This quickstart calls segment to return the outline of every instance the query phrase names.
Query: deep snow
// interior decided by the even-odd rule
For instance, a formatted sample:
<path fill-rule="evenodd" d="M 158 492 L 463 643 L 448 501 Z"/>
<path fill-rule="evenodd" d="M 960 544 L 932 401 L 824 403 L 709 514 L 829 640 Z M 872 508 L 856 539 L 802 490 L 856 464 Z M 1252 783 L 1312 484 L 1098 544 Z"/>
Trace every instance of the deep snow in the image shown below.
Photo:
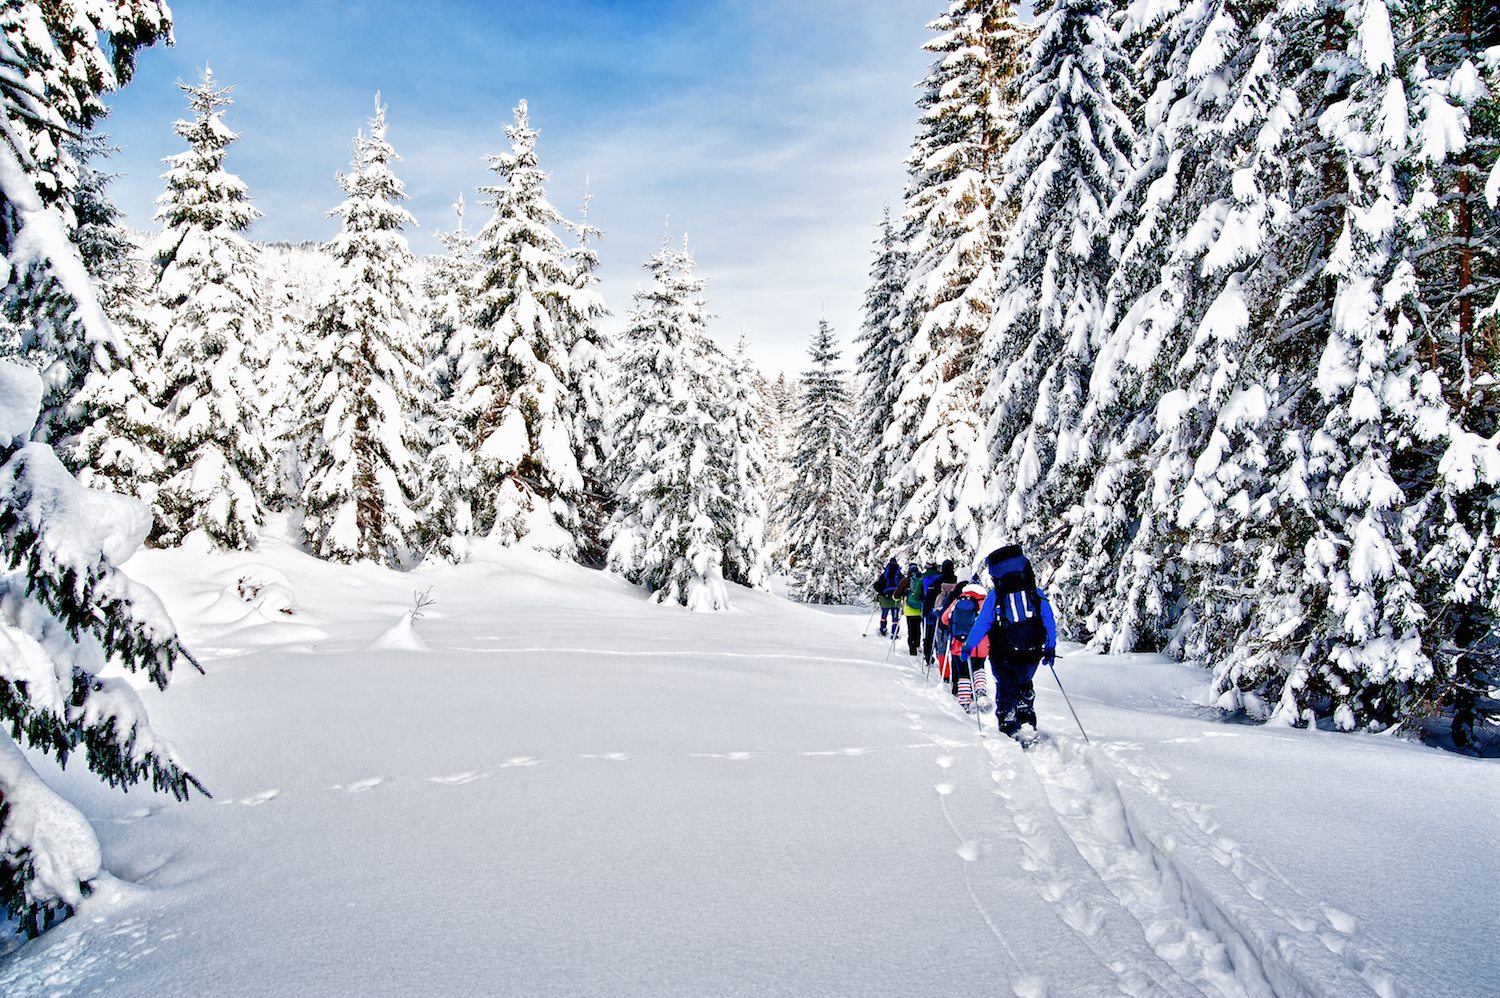
<path fill-rule="evenodd" d="M 138 554 L 126 569 L 162 595 L 208 675 L 180 675 L 166 694 L 143 691 L 153 718 L 216 798 L 181 804 L 137 790 L 123 795 L 32 759 L 94 821 L 112 875 L 73 920 L 0 959 L 0 995 L 38 995 L 892 995 L 1484 995 L 1500 977 L 1493 941 L 1500 778 L 1494 765 L 1386 738 L 1231 725 L 1195 704 L 1208 680 L 1202 671 L 1153 657 L 1065 654 L 1058 667 L 1094 744 L 1085 746 L 1050 677 L 1038 677 L 1043 742 L 1028 753 L 965 717 L 903 654 L 861 631 L 868 618 L 735 589 L 733 614 L 699 614 L 653 605 L 619 579 L 536 555 L 483 549 L 470 564 L 402 573 L 321 563 L 295 551 L 279 523 L 254 554 L 214 554 L 199 546 Z M 430 586 L 437 604 L 412 621 L 413 594 Z"/>

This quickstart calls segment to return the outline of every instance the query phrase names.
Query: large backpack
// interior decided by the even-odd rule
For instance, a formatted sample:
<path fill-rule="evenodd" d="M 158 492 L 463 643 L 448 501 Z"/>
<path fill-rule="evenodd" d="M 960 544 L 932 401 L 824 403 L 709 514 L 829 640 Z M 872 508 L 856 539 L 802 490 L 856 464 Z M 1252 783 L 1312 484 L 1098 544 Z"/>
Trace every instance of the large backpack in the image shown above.
<path fill-rule="evenodd" d="M 1046 628 L 1040 613 L 1040 597 L 1031 565 L 1016 545 L 996 552 L 1000 556 L 990 563 L 995 580 L 995 620 L 991 632 L 991 647 L 1023 654 L 1041 654 L 1046 644 Z"/>
<path fill-rule="evenodd" d="M 919 613 L 923 608 L 923 583 L 922 576 L 918 573 L 911 573 L 908 590 L 905 596 L 905 603 L 908 608 Z"/>
<path fill-rule="evenodd" d="M 978 614 L 979 606 L 974 597 L 961 595 L 954 602 L 949 617 L 949 630 L 953 638 L 962 641 L 968 638 Z"/>

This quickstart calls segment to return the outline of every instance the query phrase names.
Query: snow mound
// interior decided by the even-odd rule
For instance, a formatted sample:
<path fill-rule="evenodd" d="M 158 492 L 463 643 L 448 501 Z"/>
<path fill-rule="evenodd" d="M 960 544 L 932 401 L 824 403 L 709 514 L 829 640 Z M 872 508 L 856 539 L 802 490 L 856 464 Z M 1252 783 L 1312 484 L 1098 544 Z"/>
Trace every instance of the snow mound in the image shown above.
<path fill-rule="evenodd" d="M 413 611 L 408 611 L 402 615 L 400 619 L 365 646 L 365 650 L 427 651 L 429 647 L 416 632 Z"/>

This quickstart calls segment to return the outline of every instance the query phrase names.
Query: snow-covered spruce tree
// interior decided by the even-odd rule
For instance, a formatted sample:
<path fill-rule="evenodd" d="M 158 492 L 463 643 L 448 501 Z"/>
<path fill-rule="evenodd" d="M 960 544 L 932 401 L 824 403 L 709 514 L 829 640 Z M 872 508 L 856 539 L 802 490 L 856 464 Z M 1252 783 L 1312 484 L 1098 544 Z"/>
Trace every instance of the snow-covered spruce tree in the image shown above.
<path fill-rule="evenodd" d="M 1162 649 L 1183 610 L 1184 577 L 1175 509 L 1206 426 L 1226 396 L 1217 361 L 1235 362 L 1243 330 L 1233 324 L 1247 269 L 1256 266 L 1275 218 L 1276 186 L 1284 183 L 1278 138 L 1285 130 L 1280 87 L 1272 79 L 1279 37 L 1256 19 L 1273 15 L 1214 0 L 1195 0 L 1172 7 L 1133 3 L 1122 36 L 1138 54 L 1143 123 L 1138 162 L 1107 215 L 1108 236 L 1120 255 L 1108 280 L 1089 392 L 1072 449 L 1060 457 L 1052 478 L 1074 507 L 1061 511 L 1067 525 L 1053 577 L 1053 597 L 1075 634 L 1115 653 Z"/>
<path fill-rule="evenodd" d="M 993 317 L 998 252 L 1012 213 L 1003 189 L 1006 151 L 1014 137 L 1018 78 L 1025 35 L 1015 24 L 1013 4 L 1005 0 L 954 0 L 946 14 L 929 26 L 940 34 L 925 46 L 937 56 L 925 83 L 919 132 L 908 166 L 904 243 L 908 259 L 905 354 L 896 382 L 900 386 L 882 446 L 899 454 L 891 480 L 891 543 L 922 560 L 976 551 L 979 539 L 975 513 L 983 493 L 984 462 L 973 460 L 980 438 L 981 340 Z"/>
<path fill-rule="evenodd" d="M 146 782 L 181 799 L 202 786 L 183 767 L 170 746 L 152 730 L 138 695 L 126 679 L 99 675 L 106 665 L 116 663 L 165 689 L 176 666 L 192 662 L 155 595 L 119 573 L 116 567 L 140 545 L 150 527 L 150 511 L 138 501 L 85 488 L 72 478 L 47 444 L 28 442 L 42 397 L 42 382 L 35 372 L 11 361 L 0 361 L 0 628 L 0 886 L 0 909 L 27 937 L 38 935 L 79 903 L 102 872 L 99 846 L 85 818 L 36 775 L 22 748 L 40 752 L 65 763 L 81 748 L 88 768 L 113 787 Z"/>
<path fill-rule="evenodd" d="M 731 530 L 724 545 L 724 575 L 726 580 L 753 588 L 764 589 L 769 585 L 770 559 L 766 544 L 766 525 L 769 517 L 767 493 L 767 463 L 763 443 L 761 420 L 764 408 L 754 366 L 749 358 L 747 337 L 743 330 L 734 356 L 729 359 L 724 390 L 726 411 L 721 423 L 728 436 L 730 478 L 724 490 L 732 507 Z"/>
<path fill-rule="evenodd" d="M 1057 0 L 1037 6 L 1038 31 L 1029 51 L 1029 65 L 1020 81 L 1019 135 L 1007 153 L 1001 197 L 1018 200 L 1018 216 L 1008 234 L 999 273 L 994 320 L 986 332 L 983 364 L 988 380 L 984 401 L 986 449 L 995 466 L 987 486 L 990 534 L 1030 544 L 1056 530 L 1058 514 L 1077 500 L 1058 480 L 1044 484 L 1057 458 L 1067 459 L 1074 445 L 1104 308 L 1105 286 L 1114 264 L 1105 215 L 1129 169 L 1136 135 L 1126 114 L 1134 95 L 1130 69 L 1111 21 L 1112 5 L 1104 0 Z"/>
<path fill-rule="evenodd" d="M 464 229 L 465 203 L 461 195 L 453 207 L 457 218 L 454 230 L 438 234 L 446 252 L 430 260 L 423 279 L 424 321 L 426 325 L 426 375 L 436 394 L 426 422 L 427 448 L 421 476 L 422 489 L 416 500 L 423 550 L 440 559 L 459 563 L 467 556 L 473 529 L 472 502 L 478 486 L 472 443 L 454 398 L 455 374 L 458 362 L 471 352 L 479 338 L 473 324 L 473 302 L 479 268 L 472 252 L 474 238 Z"/>
<path fill-rule="evenodd" d="M 1500 215 L 1500 56 L 1500 51 L 1486 47 L 1485 12 L 1493 25 L 1494 7 L 1471 0 L 1445 0 L 1428 5 L 1415 26 L 1413 43 L 1421 46 L 1422 62 L 1411 68 L 1420 198 L 1434 202 L 1424 213 L 1429 235 L 1417 252 L 1418 291 L 1428 316 L 1418 354 L 1439 374 L 1445 395 L 1463 432 L 1492 440 L 1500 427 Z M 1426 552 L 1418 578 L 1428 616 L 1451 630 L 1450 638 L 1432 642 L 1434 660 L 1443 679 L 1442 706 L 1453 708 L 1452 737 L 1460 748 L 1479 747 L 1485 736 L 1483 725 L 1500 726 L 1500 562 L 1495 488 L 1476 480 L 1461 495 L 1432 502 L 1418 547 Z M 1461 458 L 1440 469 L 1446 484 L 1469 478 Z"/>
<path fill-rule="evenodd" d="M 592 243 L 603 233 L 588 222 L 592 194 L 586 193 L 578 223 L 573 227 L 579 243 L 569 254 L 576 285 L 581 293 L 576 303 L 580 321 L 564 331 L 572 338 L 568 346 L 568 390 L 573 408 L 571 435 L 584 485 L 579 502 L 579 557 L 595 564 L 603 559 L 603 534 L 612 510 L 613 491 L 605 476 L 611 437 L 610 417 L 614 410 L 610 389 L 613 346 L 597 322 L 609 313 L 597 293 L 599 257 Z"/>
<path fill-rule="evenodd" d="M 632 582 L 649 587 L 656 602 L 681 604 L 694 611 L 719 611 L 730 607 L 724 585 L 725 537 L 734 533 L 729 497 L 723 492 L 729 455 L 725 452 L 717 366 L 708 364 L 703 281 L 694 275 L 692 256 L 685 250 L 675 251 L 665 244 L 646 264 L 651 286 L 635 292 L 626 330 L 619 341 L 616 396 L 620 405 L 610 477 L 619 487 L 618 507 L 609 525 L 607 564 Z"/>
<path fill-rule="evenodd" d="M 219 87 L 208 67 L 195 85 L 180 82 L 194 119 L 175 122 L 174 129 L 190 148 L 167 159 L 166 191 L 158 200 L 157 220 L 164 226 L 154 251 L 158 268 L 148 320 L 161 335 L 161 449 L 165 458 L 164 477 L 157 495 L 156 540 L 175 545 L 189 532 L 201 528 L 218 546 L 251 548 L 263 518 L 262 497 L 268 474 L 269 454 L 264 437 L 256 361 L 263 356 L 265 315 L 261 300 L 257 252 L 241 233 L 258 216 L 243 182 L 224 168 L 227 149 L 237 136 L 222 123 L 233 87 Z"/>
<path fill-rule="evenodd" d="M 1410 41 L 1427 12 L 1413 4 L 1371 1 L 1360 5 L 1306 4 L 1295 10 L 1321 29 L 1323 45 L 1336 44 L 1344 58 L 1314 60 L 1311 80 L 1318 84 L 1317 133 L 1326 143 L 1320 177 L 1306 170 L 1300 198 L 1320 206 L 1332 242 L 1321 261 L 1321 285 L 1310 284 L 1288 303 L 1288 316 L 1299 322 L 1320 318 L 1321 349 L 1287 381 L 1316 391 L 1318 421 L 1279 448 L 1298 456 L 1278 479 L 1278 532 L 1265 547 L 1260 577 L 1275 598 L 1257 600 L 1239 647 L 1217 669 L 1221 690 L 1275 701 L 1274 716 L 1301 724 L 1331 714 L 1337 728 L 1382 728 L 1420 716 L 1445 680 L 1463 664 L 1459 626 L 1476 616 L 1494 621 L 1500 557 L 1487 542 L 1498 526 L 1495 486 L 1500 483 L 1500 450 L 1467 426 L 1460 410 L 1466 391 L 1419 340 L 1418 277 L 1414 261 L 1429 243 L 1421 189 L 1413 200 L 1409 185 L 1412 162 L 1445 158 L 1464 145 L 1464 116 L 1433 101 L 1421 41 Z"/>
<path fill-rule="evenodd" d="M 0 352 L 20 357 L 44 372 L 44 411 L 35 432 L 38 439 L 60 440 L 78 429 L 70 407 L 89 372 L 113 368 L 122 344 L 109 330 L 97 295 L 72 294 L 67 286 L 109 269 L 114 248 L 99 241 L 116 217 L 104 191 L 108 178 L 91 169 L 87 160 L 104 154 L 106 143 L 91 132 L 107 112 L 100 96 L 130 79 L 137 49 L 170 34 L 170 15 L 163 3 L 124 4 L 95 0 L 61 6 L 7 4 L 0 8 L 0 59 L 7 68 L 0 86 L 4 107 L 4 141 L 14 162 L 3 165 L 17 175 L 0 198 L 0 228 L 12 253 L 0 299 Z M 54 240 L 60 232 L 86 253 L 63 253 Z"/>
<path fill-rule="evenodd" d="M 821 319 L 808 348 L 813 365 L 802 376 L 799 404 L 801 419 L 795 431 L 790 486 L 781 498 L 787 529 L 786 542 L 793 581 L 792 594 L 804 603 L 847 603 L 864 588 L 856 582 L 854 551 L 857 534 L 858 497 L 857 492 L 858 459 L 852 427 L 851 404 L 845 385 L 845 371 L 832 367 L 841 355 L 829 322 Z"/>
<path fill-rule="evenodd" d="M 784 573 L 786 569 L 785 523 L 782 517 L 781 505 L 773 498 L 784 494 L 791 478 L 790 467 L 793 428 L 796 420 L 796 391 L 782 372 L 773 383 L 760 375 L 759 387 L 763 402 L 761 413 L 761 440 L 767 463 L 767 472 L 765 493 L 768 498 L 768 514 L 766 543 L 771 573 Z"/>
<path fill-rule="evenodd" d="M 858 535 L 854 562 L 859 565 L 881 563 L 889 550 L 888 540 L 897 510 L 891 506 L 890 479 L 905 453 L 887 446 L 886 431 L 892 421 L 901 383 L 899 377 L 907 346 L 904 300 L 906 273 L 905 256 L 888 208 L 884 211 L 865 300 L 863 323 L 855 341 L 858 349 L 857 369 L 860 379 L 855 431 L 860 457 Z"/>
<path fill-rule="evenodd" d="M 494 213 L 473 243 L 479 269 L 473 321 L 477 336 L 455 363 L 453 401 L 474 450 L 478 484 L 471 498 L 475 530 L 509 543 L 524 542 L 567 557 L 576 557 L 584 483 L 575 439 L 569 353 L 581 327 L 592 321 L 593 292 L 580 287 L 566 247 L 553 228 L 567 224 L 545 196 L 546 175 L 539 167 L 535 148 L 538 132 L 529 125 L 525 100 L 515 109 L 516 121 L 505 128 L 511 152 L 487 157 L 500 183 L 481 189 Z"/>
<path fill-rule="evenodd" d="M 140 504 L 78 486 L 45 443 L 30 443 L 46 386 L 33 369 L 0 362 L 0 721 L 0 907 L 25 935 L 35 936 L 75 906 L 101 874 L 99 845 L 84 818 L 37 777 L 22 747 L 63 759 L 82 746 L 88 767 L 114 786 L 147 780 L 182 797 L 195 782 L 148 726 L 137 695 L 126 681 L 95 675 L 111 659 L 165 687 L 173 667 L 188 658 L 154 596 L 113 569 L 143 540 L 150 518 Z M 170 32 L 169 14 L 161 3 L 83 2 L 62 7 L 9 4 L 0 9 L 0 56 L 10 70 L 0 81 L 0 109 L 6 125 L 0 147 L 0 253 L 6 265 L 5 309 L 12 319 L 34 318 L 29 345 L 49 349 L 71 342 L 124 350 L 104 315 L 87 269 L 70 237 L 76 231 L 69 201 L 76 177 L 62 139 L 85 129 L 101 113 L 100 94 L 128 81 L 137 50 Z"/>
<path fill-rule="evenodd" d="M 157 345 L 143 317 L 150 278 L 149 268 L 121 223 L 121 213 L 109 198 L 108 186 L 113 177 L 101 170 L 98 160 L 114 151 L 103 134 L 91 133 L 73 144 L 79 168 L 79 184 L 73 195 L 74 239 L 84 265 L 95 282 L 106 313 L 115 326 L 123 350 L 107 344 L 92 350 L 74 395 L 43 413 L 42 424 L 62 459 L 84 485 L 152 501 L 162 467 L 162 457 L 150 441 L 161 414 L 152 403 L 160 380 L 157 365 Z"/>
<path fill-rule="evenodd" d="M 321 378 L 309 400 L 308 475 L 302 496 L 305 540 L 313 554 L 334 561 L 372 560 L 399 567 L 409 561 L 417 545 L 418 519 L 412 508 L 423 445 L 420 423 L 429 392 L 423 374 L 417 307 L 411 282 L 416 263 L 402 230 L 416 221 L 401 205 L 407 194 L 390 165 L 399 158 L 387 140 L 386 108 L 377 99 L 368 137 L 358 136 L 352 171 L 338 176 L 347 198 L 329 214 L 339 217 L 343 226 L 329 248 L 341 264 L 336 279 L 318 309 L 311 332 Z"/>

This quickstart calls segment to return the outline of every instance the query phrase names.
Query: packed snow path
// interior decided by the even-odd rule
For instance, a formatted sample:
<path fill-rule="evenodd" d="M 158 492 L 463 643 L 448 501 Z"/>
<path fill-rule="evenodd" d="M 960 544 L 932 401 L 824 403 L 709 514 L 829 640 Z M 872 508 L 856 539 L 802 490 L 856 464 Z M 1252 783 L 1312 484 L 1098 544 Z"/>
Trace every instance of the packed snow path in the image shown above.
<path fill-rule="evenodd" d="M 1464 870 L 1426 857 L 1459 851 L 1500 805 L 1491 767 L 1395 742 L 1218 725 L 1177 696 L 1202 674 L 1159 660 L 1067 656 L 1060 667 L 1096 744 L 1085 746 L 1049 679 L 1039 682 L 1043 742 L 1028 752 L 968 719 L 903 653 L 860 633 L 866 619 L 736 591 L 736 614 L 700 615 L 646 605 L 638 592 L 598 573 L 523 556 L 409 574 L 322 565 L 269 538 L 256 556 L 152 551 L 128 567 L 160 590 L 209 671 L 151 699 L 153 714 L 216 796 L 186 804 L 94 787 L 77 771 L 55 776 L 98 826 L 113 876 L 73 921 L 0 960 L 0 995 L 224 995 L 1164 995 L 1483 995 L 1497 977 L 1482 918 L 1460 929 L 1437 921 L 1443 911 L 1494 912 L 1495 850 L 1466 853 Z M 402 618 L 414 587 L 432 586 L 437 606 L 414 626 Z M 1450 788 L 1461 788 L 1471 827 L 1454 827 Z"/>

